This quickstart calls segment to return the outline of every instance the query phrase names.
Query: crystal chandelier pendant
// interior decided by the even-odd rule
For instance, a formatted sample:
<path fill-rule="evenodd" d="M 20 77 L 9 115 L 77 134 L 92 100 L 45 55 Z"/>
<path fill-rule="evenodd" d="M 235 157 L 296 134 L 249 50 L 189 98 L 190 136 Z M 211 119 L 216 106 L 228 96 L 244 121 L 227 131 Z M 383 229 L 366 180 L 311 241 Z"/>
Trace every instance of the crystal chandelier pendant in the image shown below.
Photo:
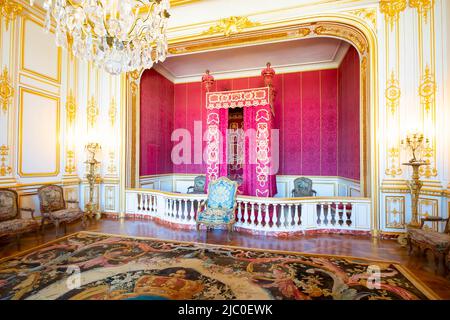
<path fill-rule="evenodd" d="M 53 17 L 56 25 L 55 29 L 57 46 L 71 50 L 75 56 L 85 61 L 91 61 L 97 66 L 102 68 L 109 73 L 116 75 L 141 69 L 149 69 L 156 63 L 165 60 L 168 48 L 166 32 L 168 19 L 170 15 L 168 11 L 170 6 L 169 0 L 44 0 L 43 7 L 46 12 L 46 16 L 44 24 L 47 31 L 51 29 Z M 30 0 L 32 6 L 34 1 Z"/>

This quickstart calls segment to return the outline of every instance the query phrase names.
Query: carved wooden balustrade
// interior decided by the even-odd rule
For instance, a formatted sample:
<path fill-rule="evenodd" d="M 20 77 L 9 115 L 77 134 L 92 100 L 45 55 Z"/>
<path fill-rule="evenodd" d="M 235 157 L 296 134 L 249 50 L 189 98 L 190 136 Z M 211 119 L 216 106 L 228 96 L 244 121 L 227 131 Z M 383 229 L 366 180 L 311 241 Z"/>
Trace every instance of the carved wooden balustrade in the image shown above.
<path fill-rule="evenodd" d="M 237 196 L 236 222 L 235 227 L 239 230 L 273 233 L 292 233 L 313 230 L 345 230 L 367 232 L 371 231 L 371 201 L 367 198 L 328 197 L 292 198 L 261 198 L 246 196 Z M 129 189 L 126 193 L 126 215 L 153 218 L 162 222 L 183 226 L 194 226 L 197 212 L 201 202 L 206 199 L 208 195 L 172 193 L 148 189 Z"/>

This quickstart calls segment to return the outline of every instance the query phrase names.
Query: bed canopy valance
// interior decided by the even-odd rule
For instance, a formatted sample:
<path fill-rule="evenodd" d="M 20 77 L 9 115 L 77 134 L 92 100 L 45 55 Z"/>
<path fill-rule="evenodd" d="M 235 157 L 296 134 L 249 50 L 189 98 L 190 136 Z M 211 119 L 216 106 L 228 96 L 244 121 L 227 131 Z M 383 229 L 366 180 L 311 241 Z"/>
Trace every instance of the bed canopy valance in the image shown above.
<path fill-rule="evenodd" d="M 269 62 L 261 74 L 264 80 L 264 87 L 239 90 L 213 92 L 214 80 L 208 69 L 202 79 L 203 84 L 206 90 L 207 128 L 207 156 L 206 189 L 209 182 L 221 177 L 226 176 L 240 183 L 239 190 L 242 194 L 261 197 L 271 197 L 277 194 L 274 167 L 275 155 L 272 151 L 272 144 L 274 124 L 273 104 L 275 93 L 273 85 L 273 78 L 275 73 Z M 240 109 L 241 113 L 235 113 L 236 109 Z M 241 118 L 240 122 L 235 119 Z"/>

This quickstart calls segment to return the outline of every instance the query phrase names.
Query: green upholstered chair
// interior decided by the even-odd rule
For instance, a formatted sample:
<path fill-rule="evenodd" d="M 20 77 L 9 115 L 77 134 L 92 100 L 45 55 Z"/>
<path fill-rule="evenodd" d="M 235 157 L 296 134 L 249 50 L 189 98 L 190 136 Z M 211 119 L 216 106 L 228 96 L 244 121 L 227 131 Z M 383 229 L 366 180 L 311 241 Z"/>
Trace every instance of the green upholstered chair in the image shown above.
<path fill-rule="evenodd" d="M 187 191 L 188 194 L 204 194 L 205 192 L 206 177 L 204 176 L 196 176 L 194 180 L 194 186 L 190 186 Z"/>
<path fill-rule="evenodd" d="M 317 196 L 317 192 L 311 188 L 313 183 L 311 179 L 305 177 L 301 177 L 294 180 L 294 188 L 292 191 L 292 197 L 296 198 Z"/>

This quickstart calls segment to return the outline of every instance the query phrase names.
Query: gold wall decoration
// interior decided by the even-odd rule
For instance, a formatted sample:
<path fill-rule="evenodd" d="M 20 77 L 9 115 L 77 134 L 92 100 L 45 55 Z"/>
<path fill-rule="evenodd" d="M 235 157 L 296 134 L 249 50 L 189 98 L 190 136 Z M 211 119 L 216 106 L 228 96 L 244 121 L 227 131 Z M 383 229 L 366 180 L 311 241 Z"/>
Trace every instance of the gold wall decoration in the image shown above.
<path fill-rule="evenodd" d="M 10 0 L 0 0 L 0 5 L 1 15 L 6 21 L 6 30 L 8 30 L 10 22 L 16 19 L 17 16 L 21 14 L 23 10 L 23 6 L 20 4 L 14 1 Z"/>
<path fill-rule="evenodd" d="M 114 97 L 112 97 L 111 100 L 108 113 L 109 118 L 111 125 L 111 127 L 113 127 L 115 126 L 117 111 L 117 105 Z"/>
<path fill-rule="evenodd" d="M 92 128 L 95 126 L 97 119 L 99 115 L 99 109 L 97 105 L 97 103 L 94 96 L 91 96 L 91 97 L 88 102 L 87 109 L 87 117 L 88 125 Z"/>
<path fill-rule="evenodd" d="M 6 67 L 4 67 L 4 69 L 1 75 L 0 80 L 0 103 L 2 106 L 2 111 L 7 112 L 9 106 L 12 100 L 14 93 L 14 89 L 11 84 L 9 77 L 8 71 Z"/>
<path fill-rule="evenodd" d="M 109 211 L 113 211 L 117 210 L 115 208 L 116 191 L 115 193 L 116 188 L 113 186 L 105 186 L 105 210 Z"/>
<path fill-rule="evenodd" d="M 406 9 L 407 1 L 405 0 L 381 0 L 380 3 L 380 10 L 385 16 L 385 18 L 389 25 L 393 28 L 394 24 L 398 22 L 400 13 Z"/>
<path fill-rule="evenodd" d="M 427 65 L 424 73 L 422 77 L 421 83 L 419 87 L 419 94 L 421 99 L 421 103 L 426 111 L 429 112 L 431 109 L 435 100 L 435 96 L 437 88 L 434 75 L 431 71 L 429 65 Z"/>
<path fill-rule="evenodd" d="M 386 228 L 391 229 L 403 229 L 405 226 L 405 196 L 387 196 L 385 199 L 385 210 Z"/>
<path fill-rule="evenodd" d="M 129 79 L 130 79 L 131 85 L 131 91 L 133 96 L 137 96 L 136 95 L 138 92 L 139 85 L 141 72 L 137 70 L 134 71 L 127 74 Z"/>
<path fill-rule="evenodd" d="M 418 52 L 420 72 L 420 77 L 418 80 L 418 94 L 421 106 L 423 131 L 428 142 L 423 151 L 423 159 L 426 164 L 420 168 L 419 174 L 427 178 L 436 177 L 438 174 L 436 166 L 436 157 L 437 143 L 435 134 L 436 122 L 436 94 L 437 88 L 435 76 L 436 72 L 436 45 L 434 0 L 409 0 L 410 7 L 417 9 L 418 29 L 417 35 L 418 41 Z"/>
<path fill-rule="evenodd" d="M 360 9 L 354 10 L 347 12 L 349 13 L 356 16 L 361 18 L 363 20 L 368 22 L 374 27 L 376 27 L 377 23 L 377 10 L 374 8 L 362 8 Z"/>
<path fill-rule="evenodd" d="M 117 173 L 117 169 L 115 163 L 115 153 L 114 151 L 110 151 L 109 154 L 109 163 L 107 169 L 108 174 L 113 174 Z"/>
<path fill-rule="evenodd" d="M 401 91 L 399 83 L 399 81 L 396 77 L 394 72 L 392 72 L 390 77 L 387 82 L 387 87 L 385 92 L 385 96 L 387 100 L 387 105 L 390 110 L 392 114 L 395 114 L 399 105 L 401 95 Z"/>
<path fill-rule="evenodd" d="M 67 97 L 66 105 L 66 109 L 67 119 L 69 125 L 72 126 L 75 120 L 77 111 L 77 107 L 75 97 L 73 94 L 72 90 L 71 88 Z"/>
<path fill-rule="evenodd" d="M 396 147 L 391 147 L 389 148 L 388 149 L 388 167 L 385 172 L 386 175 L 394 177 L 402 174 L 404 172 L 403 171 L 398 163 L 400 158 L 400 148 Z"/>
<path fill-rule="evenodd" d="M 394 177 L 402 175 L 403 171 L 401 167 L 400 140 L 400 134 L 398 129 L 400 126 L 400 100 L 401 96 L 400 73 L 400 25 L 399 23 L 402 11 L 406 10 L 407 4 L 407 0 L 382 0 L 380 3 L 380 11 L 384 16 L 385 24 L 384 26 L 386 47 L 385 51 L 386 67 L 385 99 L 386 107 L 385 124 L 386 122 L 386 164 L 385 175 Z M 393 55 L 394 59 L 391 59 Z"/>
<path fill-rule="evenodd" d="M 421 15 L 426 23 L 428 22 L 428 17 L 429 19 L 430 12 L 434 6 L 434 0 L 410 0 L 409 4 L 411 8 L 416 8 L 418 11 L 419 15 Z"/>
<path fill-rule="evenodd" d="M 435 217 L 439 216 L 439 201 L 438 199 L 428 198 L 420 198 L 418 202 L 418 214 L 419 218 Z M 431 228 L 426 224 L 425 223 L 424 228 L 433 229 L 436 231 L 438 231 L 439 224 L 435 222 L 432 222 L 432 226 Z"/>
<path fill-rule="evenodd" d="M 1 161 L 0 170 L 0 176 L 4 176 L 8 175 L 12 173 L 12 169 L 11 166 L 8 166 L 7 163 L 9 152 L 9 147 L 5 145 L 1 145 L 3 146 L 0 146 L 0 163 Z"/>
<path fill-rule="evenodd" d="M 72 150 L 67 150 L 66 155 L 66 164 L 65 169 L 66 173 L 71 174 L 72 174 L 76 171 L 75 152 Z"/>
<path fill-rule="evenodd" d="M 203 32 L 203 34 L 207 35 L 222 34 L 227 37 L 231 36 L 232 34 L 236 34 L 242 32 L 242 30 L 260 25 L 261 23 L 249 21 L 248 17 L 236 16 L 230 16 L 232 17 L 225 18 L 220 20 L 214 25 L 210 27 L 210 28 Z"/>

